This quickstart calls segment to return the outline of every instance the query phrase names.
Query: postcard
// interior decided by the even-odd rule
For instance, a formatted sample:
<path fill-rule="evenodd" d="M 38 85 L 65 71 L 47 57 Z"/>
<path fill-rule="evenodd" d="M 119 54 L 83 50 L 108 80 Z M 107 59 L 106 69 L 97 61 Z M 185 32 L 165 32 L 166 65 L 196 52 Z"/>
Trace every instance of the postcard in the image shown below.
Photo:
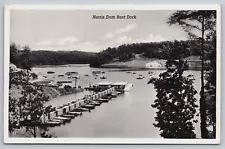
<path fill-rule="evenodd" d="M 4 137 L 4 143 L 77 144 L 220 144 L 221 66 L 220 62 L 221 46 L 221 14 L 220 5 L 191 4 L 177 5 L 150 5 L 47 5 L 5 5 L 4 38 Z"/>

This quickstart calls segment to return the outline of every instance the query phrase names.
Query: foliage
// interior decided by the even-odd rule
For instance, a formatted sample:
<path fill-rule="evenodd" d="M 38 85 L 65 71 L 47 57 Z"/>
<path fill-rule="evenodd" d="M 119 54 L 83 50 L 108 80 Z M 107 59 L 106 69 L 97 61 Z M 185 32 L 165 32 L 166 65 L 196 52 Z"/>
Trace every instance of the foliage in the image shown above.
<path fill-rule="evenodd" d="M 20 47 L 14 43 L 10 44 L 10 62 L 14 64 L 18 67 L 23 69 L 30 70 L 32 66 L 31 59 L 30 60 L 31 56 L 31 51 L 29 47 L 28 46 L 24 46 L 21 51 L 20 48 Z"/>
<path fill-rule="evenodd" d="M 23 50 L 19 50 L 19 47 L 12 43 L 10 47 L 10 61 L 15 64 L 20 68 L 24 68 L 25 58 L 29 56 L 29 62 L 28 62 L 31 66 L 40 65 L 52 65 L 75 64 L 80 64 L 89 63 L 91 66 L 96 67 L 100 66 L 103 64 L 109 63 L 115 61 L 128 61 L 135 57 L 136 54 L 140 54 L 145 57 L 150 58 L 169 59 L 172 54 L 174 58 L 179 57 L 179 53 L 183 55 L 183 57 L 193 56 L 199 56 L 201 47 L 197 41 L 188 40 L 186 41 L 169 41 L 159 42 L 139 43 L 135 43 L 131 44 L 121 45 L 117 47 L 109 47 L 102 51 L 98 53 L 92 53 L 77 51 L 31 51 L 30 52 Z M 27 54 L 21 54 L 25 52 Z"/>
<path fill-rule="evenodd" d="M 215 21 L 216 11 L 214 10 L 187 10 L 183 11 L 177 11 L 171 15 L 171 16 L 169 19 L 168 24 L 173 25 L 173 24 L 177 24 L 181 26 L 189 35 L 190 38 L 194 38 L 195 39 L 201 37 L 201 33 L 203 30 L 203 32 L 207 31 L 211 29 L 215 26 Z M 203 23 L 204 27 L 202 27 L 202 23 Z M 200 35 L 199 33 L 200 31 Z"/>
<path fill-rule="evenodd" d="M 211 30 L 209 37 L 210 36 L 209 40 L 211 41 L 211 44 L 208 45 L 208 49 L 211 49 L 209 55 L 208 53 L 207 57 L 209 60 L 207 63 L 207 67 L 206 72 L 207 70 L 206 76 L 206 80 L 205 89 L 207 92 L 206 105 L 207 103 L 207 111 L 206 111 L 208 122 L 208 127 L 212 126 L 212 128 L 213 129 L 209 130 L 209 138 L 216 138 L 216 32 L 215 30 Z"/>
<path fill-rule="evenodd" d="M 171 25 L 176 24 L 180 25 L 188 34 L 190 38 L 199 39 L 201 42 L 201 57 L 202 61 L 201 76 L 201 83 L 200 100 L 200 104 L 201 130 L 201 137 L 204 138 L 209 138 L 209 133 L 207 127 L 207 109 L 205 87 L 205 82 L 204 78 L 205 72 L 205 54 L 207 54 L 205 48 L 206 50 L 205 46 L 209 43 L 205 41 L 210 35 L 211 30 L 215 30 L 216 20 L 216 11 L 214 10 L 186 10 L 184 11 L 177 11 L 170 16 L 168 23 L 169 24 Z"/>
<path fill-rule="evenodd" d="M 44 95 L 42 87 L 29 83 L 30 76 L 32 76 L 31 72 L 24 70 L 23 70 L 16 72 L 10 71 L 10 78 L 9 82 L 10 86 L 9 103 L 9 132 L 13 132 L 15 128 L 20 128 L 25 127 L 27 132 L 28 131 L 34 136 L 32 137 L 36 137 L 36 127 L 42 129 L 44 128 L 39 125 L 40 123 L 40 118 L 44 113 L 48 113 L 50 108 L 46 108 L 44 105 L 45 102 L 48 101 L 48 97 Z M 19 90 L 21 91 L 19 95 L 15 96 L 14 97 L 12 93 Z M 16 89 L 14 88 L 17 87 Z"/>
<path fill-rule="evenodd" d="M 167 71 L 160 74 L 159 78 L 155 78 L 151 79 L 148 83 L 153 83 L 155 88 L 157 92 L 156 99 L 152 105 L 152 107 L 157 109 L 155 120 L 154 126 L 160 128 L 160 135 L 165 138 L 195 138 L 196 136 L 194 132 L 193 122 L 197 122 L 198 121 L 193 119 L 196 113 L 196 98 L 193 97 L 197 92 L 193 86 L 193 76 L 189 75 L 186 77 L 183 76 L 183 73 L 186 69 L 186 63 L 180 59 L 179 61 L 173 60 L 168 60 L 166 64 Z"/>

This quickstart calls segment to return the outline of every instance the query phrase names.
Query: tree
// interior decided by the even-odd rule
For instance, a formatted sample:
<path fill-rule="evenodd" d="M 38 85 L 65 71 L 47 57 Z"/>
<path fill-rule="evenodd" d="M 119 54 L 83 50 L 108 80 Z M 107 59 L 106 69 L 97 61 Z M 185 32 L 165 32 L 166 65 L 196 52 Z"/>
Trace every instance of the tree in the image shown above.
<path fill-rule="evenodd" d="M 155 78 L 151 79 L 148 83 L 153 83 L 157 93 L 157 98 L 152 105 L 152 107 L 157 109 L 155 120 L 156 120 L 156 123 L 152 124 L 160 129 L 160 135 L 165 138 L 195 138 L 196 136 L 194 132 L 193 122 L 197 122 L 198 121 L 193 119 L 196 113 L 196 98 L 193 97 L 197 92 L 192 85 L 194 80 L 192 75 L 188 75 L 187 77 L 183 77 L 183 73 L 186 69 L 186 63 L 180 59 L 181 60 L 168 60 L 166 64 L 167 71 L 159 75 L 159 78 Z"/>
<path fill-rule="evenodd" d="M 207 57 L 208 61 L 207 62 L 206 72 L 207 70 L 206 76 L 206 80 L 205 89 L 207 92 L 206 105 L 207 103 L 207 111 L 206 111 L 208 122 L 208 127 L 211 127 L 211 131 L 210 128 L 209 129 L 209 138 L 216 138 L 216 31 L 217 30 L 213 29 L 212 30 L 208 35 L 208 40 L 210 41 L 207 47 L 210 49 L 208 54 Z"/>
<path fill-rule="evenodd" d="M 14 63 L 18 63 L 17 62 L 18 48 L 16 44 L 15 43 L 11 43 L 13 44 L 10 44 L 10 62 L 16 64 Z"/>
<path fill-rule="evenodd" d="M 10 71 L 10 78 L 9 82 L 10 86 L 9 91 L 10 89 L 9 100 L 9 132 L 13 132 L 15 128 L 21 128 L 25 127 L 27 132 L 29 132 L 34 136 L 32 137 L 37 137 L 37 128 L 38 128 L 44 131 L 47 129 L 42 125 L 40 117 L 44 114 L 48 113 L 50 109 L 49 108 L 44 106 L 44 102 L 48 101 L 48 97 L 46 97 L 41 86 L 29 83 L 29 79 L 31 75 L 29 71 L 25 70 L 20 70 L 22 71 L 16 72 Z M 15 91 L 20 91 L 16 94 L 15 96 Z"/>
<path fill-rule="evenodd" d="M 202 138 L 208 138 L 208 133 L 206 121 L 207 121 L 206 114 L 206 108 L 205 93 L 204 89 L 205 89 L 204 79 L 205 67 L 205 52 L 204 48 L 206 32 L 207 32 L 211 29 L 214 24 L 216 18 L 215 17 L 216 11 L 212 10 L 199 10 L 195 11 L 191 10 L 186 10 L 188 11 L 177 11 L 174 13 L 172 15 L 169 19 L 168 23 L 171 25 L 173 24 L 177 24 L 181 26 L 188 34 L 190 38 L 200 39 L 201 43 L 201 58 L 202 62 L 201 75 L 201 82 L 200 101 L 200 105 L 201 129 L 201 134 Z M 200 33 L 200 35 L 197 34 Z"/>
<path fill-rule="evenodd" d="M 30 59 L 31 55 L 31 51 L 29 47 L 30 46 L 24 46 L 22 52 L 20 56 L 20 60 L 22 60 L 20 64 L 20 68 L 28 70 L 30 70 L 32 66 L 31 63 Z"/>

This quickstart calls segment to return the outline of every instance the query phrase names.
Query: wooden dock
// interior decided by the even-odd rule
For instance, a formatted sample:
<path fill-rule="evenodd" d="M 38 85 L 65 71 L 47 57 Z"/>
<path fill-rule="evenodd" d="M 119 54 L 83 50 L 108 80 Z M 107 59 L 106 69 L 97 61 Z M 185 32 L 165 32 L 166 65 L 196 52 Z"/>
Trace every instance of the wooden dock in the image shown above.
<path fill-rule="evenodd" d="M 58 107 L 59 108 L 54 107 L 52 111 L 49 113 L 41 116 L 41 123 L 51 126 L 58 126 L 63 123 L 69 122 L 72 119 L 82 114 L 82 112 L 87 112 L 95 108 L 96 105 L 100 106 L 102 102 L 108 102 L 110 98 L 110 94 L 114 93 L 115 92 L 115 88 L 113 87 L 111 88 L 110 88 L 92 95 L 87 95 L 83 98 L 79 100 L 73 101 L 70 103 L 68 103 Z M 107 99 L 102 99 L 102 97 L 105 98 Z"/>

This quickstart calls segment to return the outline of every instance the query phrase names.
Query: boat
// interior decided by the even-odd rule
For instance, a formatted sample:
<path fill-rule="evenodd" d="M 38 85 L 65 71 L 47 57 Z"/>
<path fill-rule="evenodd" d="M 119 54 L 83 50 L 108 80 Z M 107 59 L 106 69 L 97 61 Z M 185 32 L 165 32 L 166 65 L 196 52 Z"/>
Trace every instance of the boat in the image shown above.
<path fill-rule="evenodd" d="M 127 92 L 131 90 L 133 86 L 133 84 L 132 83 L 124 82 L 116 82 L 110 85 L 113 87 L 114 87 L 117 92 L 119 92 L 119 94 L 122 92 Z"/>
<path fill-rule="evenodd" d="M 136 72 L 133 72 L 133 74 L 136 74 Z"/>
<path fill-rule="evenodd" d="M 99 78 L 101 79 L 107 79 L 107 77 L 103 76 L 101 77 Z"/>
<path fill-rule="evenodd" d="M 90 75 L 86 74 L 83 76 L 90 77 L 88 76 Z"/>
<path fill-rule="evenodd" d="M 105 99 L 111 100 L 112 99 L 111 95 L 106 95 L 100 98 Z"/>
<path fill-rule="evenodd" d="M 91 103 L 89 104 L 96 106 L 100 106 L 102 104 L 99 102 L 95 101 L 91 101 Z"/>
<path fill-rule="evenodd" d="M 102 71 L 102 75 L 103 74 L 106 72 Z"/>
<path fill-rule="evenodd" d="M 144 77 L 145 76 L 140 76 L 135 79 L 143 79 Z"/>
<path fill-rule="evenodd" d="M 100 71 L 92 71 L 93 74 L 100 74 L 102 72 Z"/>
<path fill-rule="evenodd" d="M 50 71 L 48 71 L 47 74 L 54 74 L 56 72 Z"/>
<path fill-rule="evenodd" d="M 148 74 L 153 74 L 153 72 L 148 72 Z"/>
<path fill-rule="evenodd" d="M 109 100 L 108 99 L 104 99 L 100 98 L 101 99 L 96 99 L 96 101 L 98 101 L 102 103 L 103 102 L 108 102 Z"/>
<path fill-rule="evenodd" d="M 81 106 L 82 108 L 93 109 L 95 108 L 95 106 L 90 104 L 86 104 L 88 105 L 83 105 Z"/>
<path fill-rule="evenodd" d="M 89 111 L 90 113 L 90 109 L 84 108 L 76 108 L 72 111 L 75 112 L 84 112 Z"/>
<path fill-rule="evenodd" d="M 71 118 L 61 117 L 63 116 L 60 116 L 53 118 L 56 119 L 62 120 L 66 122 L 71 120 Z"/>
<path fill-rule="evenodd" d="M 46 126 L 47 125 L 51 127 L 54 126 L 52 127 L 56 126 L 60 126 L 61 124 L 61 122 L 59 122 L 50 120 L 46 122 Z"/>
<path fill-rule="evenodd" d="M 65 75 L 58 75 L 58 77 L 63 77 Z"/>
<path fill-rule="evenodd" d="M 67 121 L 64 120 L 61 120 L 56 118 L 52 118 L 54 119 L 50 119 L 52 120 L 50 121 L 59 122 L 63 124 Z"/>
<path fill-rule="evenodd" d="M 72 81 L 70 80 L 65 80 L 64 81 L 60 81 L 56 82 L 60 84 L 61 83 L 72 83 Z"/>
<path fill-rule="evenodd" d="M 70 118 L 74 118 L 76 116 L 74 115 L 69 114 L 65 114 L 61 116 L 63 117 Z"/>
<path fill-rule="evenodd" d="M 82 115 L 82 112 L 68 112 L 68 113 L 76 116 L 81 115 Z"/>
<path fill-rule="evenodd" d="M 70 75 L 74 75 L 74 74 L 78 75 L 78 72 L 66 72 L 65 75 L 70 76 Z"/>
<path fill-rule="evenodd" d="M 112 94 L 111 92 L 111 96 L 114 98 L 116 97 L 121 93 L 119 92 L 114 92 Z"/>
<path fill-rule="evenodd" d="M 75 76 L 71 77 L 74 78 L 79 79 L 79 76 Z"/>

